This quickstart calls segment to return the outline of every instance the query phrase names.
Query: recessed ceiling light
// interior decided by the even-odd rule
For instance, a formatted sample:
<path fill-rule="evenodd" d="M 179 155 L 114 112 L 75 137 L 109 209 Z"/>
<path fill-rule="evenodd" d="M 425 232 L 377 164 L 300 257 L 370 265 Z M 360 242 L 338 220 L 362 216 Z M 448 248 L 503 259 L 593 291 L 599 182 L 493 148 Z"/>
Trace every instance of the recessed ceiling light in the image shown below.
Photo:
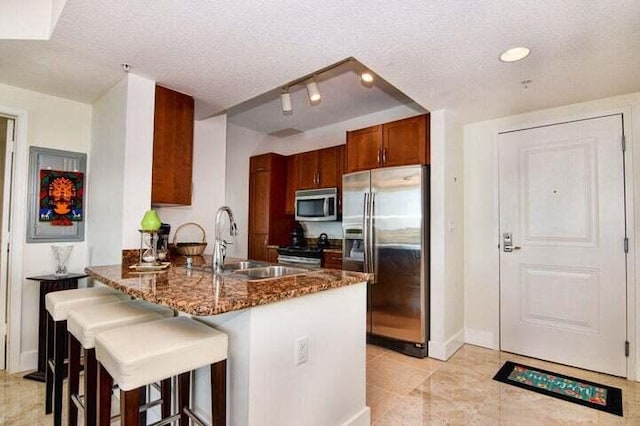
<path fill-rule="evenodd" d="M 504 62 L 513 62 L 521 60 L 527 57 L 530 53 L 530 49 L 525 47 L 515 47 L 505 51 L 500 55 L 499 59 Z"/>
<path fill-rule="evenodd" d="M 361 76 L 360 76 L 363 83 L 372 83 L 374 79 L 373 75 L 370 71 L 366 70 L 364 70 L 363 72 L 362 70 Z"/>

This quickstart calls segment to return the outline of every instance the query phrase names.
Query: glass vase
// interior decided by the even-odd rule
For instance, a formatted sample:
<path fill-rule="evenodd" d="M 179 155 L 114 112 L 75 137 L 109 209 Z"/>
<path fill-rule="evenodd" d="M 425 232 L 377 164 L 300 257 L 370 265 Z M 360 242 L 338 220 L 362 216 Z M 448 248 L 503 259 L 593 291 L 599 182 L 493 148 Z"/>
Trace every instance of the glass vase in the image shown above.
<path fill-rule="evenodd" d="M 54 275 L 62 277 L 68 275 L 66 264 L 70 256 L 73 246 L 57 246 L 53 245 L 55 246 L 51 246 L 56 265 Z"/>

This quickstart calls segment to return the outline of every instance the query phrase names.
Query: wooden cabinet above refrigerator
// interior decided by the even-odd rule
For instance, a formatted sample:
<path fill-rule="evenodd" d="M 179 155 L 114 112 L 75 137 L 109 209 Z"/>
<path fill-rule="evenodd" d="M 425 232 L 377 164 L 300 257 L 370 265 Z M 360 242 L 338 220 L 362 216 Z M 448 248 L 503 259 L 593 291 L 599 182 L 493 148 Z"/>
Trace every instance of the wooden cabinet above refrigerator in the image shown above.
<path fill-rule="evenodd" d="M 409 118 L 395 121 L 357 130 L 347 132 L 346 154 L 347 158 L 347 173 L 384 167 L 424 164 L 429 164 L 430 160 L 429 156 L 430 126 L 429 113 Z"/>

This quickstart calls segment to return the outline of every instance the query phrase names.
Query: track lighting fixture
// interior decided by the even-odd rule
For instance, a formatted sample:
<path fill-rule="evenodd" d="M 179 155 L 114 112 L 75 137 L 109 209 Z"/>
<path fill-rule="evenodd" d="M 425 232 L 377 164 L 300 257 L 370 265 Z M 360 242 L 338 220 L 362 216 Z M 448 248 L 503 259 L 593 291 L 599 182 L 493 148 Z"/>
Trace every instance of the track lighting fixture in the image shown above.
<path fill-rule="evenodd" d="M 281 94 L 281 100 L 282 112 L 285 113 L 291 113 L 292 111 L 292 102 L 291 95 L 288 90 L 289 89 L 284 89 L 284 90 Z"/>
<path fill-rule="evenodd" d="M 313 104 L 319 102 L 321 99 L 321 94 L 320 94 L 318 86 L 315 80 L 310 80 L 306 85 L 309 101 Z"/>

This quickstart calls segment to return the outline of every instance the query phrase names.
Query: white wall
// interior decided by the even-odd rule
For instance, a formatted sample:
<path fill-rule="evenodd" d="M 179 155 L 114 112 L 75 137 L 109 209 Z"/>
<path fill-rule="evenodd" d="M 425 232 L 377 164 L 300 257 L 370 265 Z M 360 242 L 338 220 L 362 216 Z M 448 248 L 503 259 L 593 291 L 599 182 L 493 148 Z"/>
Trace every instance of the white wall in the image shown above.
<path fill-rule="evenodd" d="M 415 110 L 407 106 L 400 106 L 391 109 L 348 120 L 285 138 L 279 138 L 231 124 L 228 125 L 227 142 L 227 202 L 236 215 L 239 229 L 238 243 L 229 253 L 237 257 L 247 257 L 247 249 L 249 166 L 249 157 L 270 152 L 288 155 L 339 145 L 346 143 L 346 131 L 358 129 L 419 114 Z M 310 224 L 306 229 L 308 237 L 316 236 L 325 231 L 331 238 L 342 238 L 341 223 L 327 223 Z"/>
<path fill-rule="evenodd" d="M 26 132 L 26 145 L 88 153 L 90 145 L 91 123 L 91 109 L 89 105 L 18 88 L 0 84 L 0 111 L 11 109 L 24 111 L 28 117 L 26 129 L 17 129 L 18 133 Z M 24 277 L 52 273 L 55 267 L 50 244 L 34 243 L 26 244 L 25 217 L 14 218 L 14 229 L 13 242 L 21 247 L 14 247 L 13 253 L 21 251 L 22 272 L 20 276 L 12 276 L 9 285 L 13 304 L 11 308 L 10 325 L 19 336 L 19 342 L 12 342 L 13 346 L 19 349 L 19 359 L 10 366 L 14 371 L 35 368 L 37 360 L 38 302 L 39 292 L 37 283 Z M 28 156 L 17 157 L 13 173 L 20 174 L 25 178 L 20 181 L 21 188 L 14 188 L 14 205 L 19 211 L 26 212 L 27 195 L 26 178 L 28 167 Z M 74 247 L 68 263 L 69 271 L 82 271 L 87 263 L 87 242 L 72 243 Z M 25 126 L 24 122 L 18 122 L 17 126 Z"/>
<path fill-rule="evenodd" d="M 196 222 L 205 229 L 208 245 L 204 253 L 212 254 L 214 238 L 214 221 L 216 212 L 219 207 L 225 204 L 226 172 L 226 149 L 227 127 L 226 114 L 194 122 L 193 181 L 192 205 L 181 207 L 161 207 L 156 209 L 163 222 L 171 224 L 171 240 L 180 225 L 189 222 Z M 191 226 L 185 226 L 178 234 L 178 242 L 199 241 L 202 235 L 198 228 Z M 228 221 L 225 216 L 223 228 L 225 239 L 229 240 L 228 233 Z M 227 191 L 233 193 L 233 188 L 228 188 Z"/>
<path fill-rule="evenodd" d="M 121 249 L 126 248 L 138 248 L 140 223 L 145 211 L 150 208 L 151 190 L 151 172 L 153 141 L 153 120 L 155 93 L 155 82 L 132 74 L 127 75 L 94 104 L 92 132 L 92 155 L 89 159 L 90 171 L 88 190 L 87 224 L 90 244 L 88 264 L 94 265 L 119 263 L 121 259 Z"/>
<path fill-rule="evenodd" d="M 638 321 L 640 310 L 640 300 L 635 270 L 640 270 L 640 259 L 636 254 L 640 248 L 640 229 L 636 225 L 640 220 L 640 169 L 640 150 L 637 145 L 640 140 L 640 93 L 623 96 L 609 98 L 466 125 L 464 129 L 465 231 L 465 322 L 467 342 L 496 349 L 499 347 L 499 274 L 498 181 L 497 132 L 505 130 L 522 128 L 614 113 L 624 113 L 625 132 L 627 140 L 626 168 L 631 179 L 627 179 L 627 204 L 630 210 L 627 219 L 631 247 L 629 255 L 631 269 L 628 282 L 630 291 L 629 310 L 629 336 L 631 348 L 629 378 L 640 378 L 640 355 L 638 344 L 640 340 L 640 325 Z"/>
<path fill-rule="evenodd" d="M 87 184 L 87 233 L 89 248 L 88 264 L 92 265 L 117 263 L 121 260 L 122 222 L 124 179 L 124 165 L 126 129 L 127 78 L 123 79 L 93 105 L 91 155 L 88 160 L 90 173 Z"/>
<path fill-rule="evenodd" d="M 155 81 L 151 80 L 128 73 L 127 80 L 126 131 L 125 138 L 124 177 L 122 235 L 121 248 L 138 248 L 140 244 L 138 230 L 145 212 L 150 209 L 151 201 L 152 168 L 155 101 Z"/>
<path fill-rule="evenodd" d="M 49 39 L 50 36 L 66 3 L 66 0 L 3 0 L 0 4 L 0 39 L 21 39 L 44 40 Z"/>
<path fill-rule="evenodd" d="M 431 200 L 430 211 L 431 215 L 430 290 L 430 326 L 429 357 L 446 360 L 464 343 L 464 305 L 463 266 L 464 262 L 463 227 L 463 217 L 462 152 L 462 127 L 447 110 L 431 111 Z"/>

